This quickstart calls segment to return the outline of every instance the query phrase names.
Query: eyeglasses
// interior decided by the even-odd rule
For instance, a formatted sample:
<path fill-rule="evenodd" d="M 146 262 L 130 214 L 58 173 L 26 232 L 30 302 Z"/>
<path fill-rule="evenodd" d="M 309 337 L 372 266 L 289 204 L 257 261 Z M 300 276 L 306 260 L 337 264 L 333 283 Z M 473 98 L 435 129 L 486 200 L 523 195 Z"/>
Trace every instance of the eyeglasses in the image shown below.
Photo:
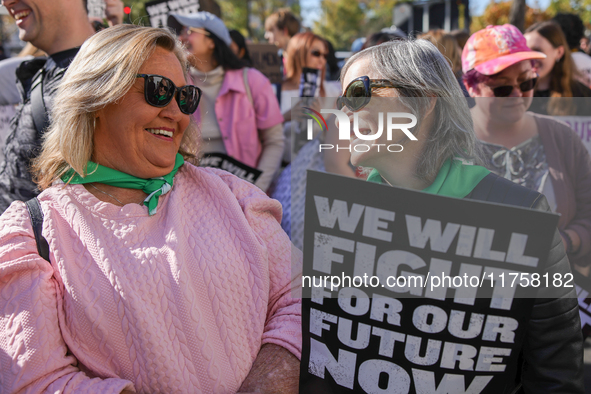
<path fill-rule="evenodd" d="M 189 26 L 182 28 L 180 35 L 188 35 L 192 32 L 196 32 L 202 34 L 206 36 L 210 36 L 210 33 L 206 30 L 202 28 L 188 27 Z"/>
<path fill-rule="evenodd" d="M 353 80 L 346 88 L 343 95 L 337 99 L 337 109 L 341 110 L 345 106 L 354 112 L 358 111 L 365 107 L 371 100 L 371 89 L 376 88 L 401 88 L 403 87 L 394 84 L 388 80 L 382 79 L 370 80 L 370 78 L 366 76 L 362 76 Z"/>
<path fill-rule="evenodd" d="M 326 53 L 324 53 L 318 50 L 313 50 L 309 53 L 313 56 L 316 57 L 325 57 L 323 58 L 328 59 L 328 54 Z"/>
<path fill-rule="evenodd" d="M 152 74 L 137 74 L 136 78 L 144 78 L 144 95 L 147 103 L 155 107 L 164 107 L 170 103 L 175 96 L 180 110 L 183 114 L 191 115 L 196 111 L 201 97 L 202 92 L 198 87 L 191 85 L 187 85 L 177 88 L 171 80 L 163 76 Z"/>
<path fill-rule="evenodd" d="M 510 96 L 514 89 L 514 85 L 505 85 L 507 86 L 502 86 L 494 88 L 491 88 L 495 97 L 506 97 Z M 524 93 L 534 89 L 537 81 L 537 77 L 530 79 L 525 81 L 518 85 L 519 90 Z"/>

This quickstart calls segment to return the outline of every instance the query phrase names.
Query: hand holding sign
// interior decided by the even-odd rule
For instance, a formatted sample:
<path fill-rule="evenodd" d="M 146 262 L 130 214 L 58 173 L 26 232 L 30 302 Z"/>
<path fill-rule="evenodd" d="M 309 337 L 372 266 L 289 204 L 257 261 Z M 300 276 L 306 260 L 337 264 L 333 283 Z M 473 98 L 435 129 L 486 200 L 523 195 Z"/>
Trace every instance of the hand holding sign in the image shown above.
<path fill-rule="evenodd" d="M 545 384 L 542 370 L 553 361 L 531 349 L 532 343 L 541 348 L 557 341 L 563 327 L 575 325 L 569 320 L 556 317 L 554 334 L 548 326 L 540 333 L 540 306 L 534 306 L 536 292 L 542 297 L 553 292 L 529 281 L 509 281 L 512 277 L 531 278 L 535 275 L 548 275 L 550 280 L 540 286 L 563 286 L 552 281 L 559 273 L 546 270 L 548 251 L 552 243 L 557 217 L 538 211 L 442 197 L 309 172 L 306 203 L 303 290 L 303 303 L 303 344 L 300 392 L 366 393 L 495 393 L 511 391 L 521 353 L 528 361 L 530 370 L 540 374 L 537 382 L 530 382 L 528 386 L 532 391 Z"/>

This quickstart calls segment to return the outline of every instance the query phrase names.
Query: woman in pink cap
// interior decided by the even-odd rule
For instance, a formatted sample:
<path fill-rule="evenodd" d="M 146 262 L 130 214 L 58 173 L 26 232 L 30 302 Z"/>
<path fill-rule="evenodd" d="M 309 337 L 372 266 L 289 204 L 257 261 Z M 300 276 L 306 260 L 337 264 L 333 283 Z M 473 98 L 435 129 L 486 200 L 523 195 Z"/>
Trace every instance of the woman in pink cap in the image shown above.
<path fill-rule="evenodd" d="M 565 124 L 546 116 L 526 112 L 532 103 L 537 77 L 537 71 L 533 65 L 537 59 L 543 59 L 547 56 L 528 48 L 526 40 L 516 27 L 506 24 L 501 26 L 490 26 L 472 35 L 463 50 L 462 57 L 463 79 L 470 95 L 478 98 L 472 112 L 476 136 L 482 141 L 486 156 L 485 163 L 490 170 L 512 181 L 545 194 L 552 208 L 561 215 L 558 226 L 571 263 L 579 272 L 588 275 L 591 262 L 591 157 L 577 134 Z"/>

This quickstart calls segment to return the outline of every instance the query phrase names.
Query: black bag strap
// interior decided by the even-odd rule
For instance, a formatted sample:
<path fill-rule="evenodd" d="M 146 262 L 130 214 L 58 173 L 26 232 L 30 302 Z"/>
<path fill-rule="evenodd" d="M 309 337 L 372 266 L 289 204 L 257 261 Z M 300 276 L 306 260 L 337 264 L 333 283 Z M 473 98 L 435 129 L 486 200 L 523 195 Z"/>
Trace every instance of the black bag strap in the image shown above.
<path fill-rule="evenodd" d="M 30 97 L 32 108 L 32 112 L 33 122 L 38 134 L 42 134 L 43 130 L 47 128 L 49 120 L 43 96 L 43 88 L 44 70 L 43 68 L 37 72 L 33 80 Z"/>
<path fill-rule="evenodd" d="M 37 246 L 38 254 L 42 257 L 47 261 L 50 262 L 49 255 L 49 246 L 47 240 L 42 236 L 43 219 L 44 219 L 42 210 L 38 199 L 35 197 L 25 202 L 27 208 L 29 213 L 34 233 Z"/>

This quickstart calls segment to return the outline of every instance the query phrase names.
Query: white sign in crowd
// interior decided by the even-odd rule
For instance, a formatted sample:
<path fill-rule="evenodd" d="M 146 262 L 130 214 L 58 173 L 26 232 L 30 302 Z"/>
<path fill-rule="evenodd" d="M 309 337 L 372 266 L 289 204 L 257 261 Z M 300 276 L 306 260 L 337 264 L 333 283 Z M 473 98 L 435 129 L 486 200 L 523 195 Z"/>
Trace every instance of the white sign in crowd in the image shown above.
<path fill-rule="evenodd" d="M 146 3 L 146 10 L 149 16 L 151 25 L 153 27 L 158 27 L 167 26 L 168 13 L 173 13 L 186 14 L 195 13 L 200 10 L 200 5 L 199 0 L 158 0 Z"/>

